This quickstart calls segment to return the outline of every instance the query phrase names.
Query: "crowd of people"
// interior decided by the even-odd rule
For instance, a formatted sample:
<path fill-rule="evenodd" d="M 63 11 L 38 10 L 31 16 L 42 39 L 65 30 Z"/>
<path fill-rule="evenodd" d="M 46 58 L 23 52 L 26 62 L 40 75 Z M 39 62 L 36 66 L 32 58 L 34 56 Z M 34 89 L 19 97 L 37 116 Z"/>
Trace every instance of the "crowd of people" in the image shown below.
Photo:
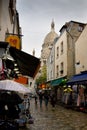
<path fill-rule="evenodd" d="M 36 94 L 34 98 L 35 98 L 35 103 L 36 105 L 38 100 L 40 107 L 41 109 L 44 101 L 44 103 L 46 108 L 48 108 L 48 103 L 50 103 L 53 109 L 55 109 L 56 101 L 56 97 L 54 93 L 50 93 L 46 90 L 47 91 L 43 91 L 41 90 L 37 92 L 37 96 Z"/>

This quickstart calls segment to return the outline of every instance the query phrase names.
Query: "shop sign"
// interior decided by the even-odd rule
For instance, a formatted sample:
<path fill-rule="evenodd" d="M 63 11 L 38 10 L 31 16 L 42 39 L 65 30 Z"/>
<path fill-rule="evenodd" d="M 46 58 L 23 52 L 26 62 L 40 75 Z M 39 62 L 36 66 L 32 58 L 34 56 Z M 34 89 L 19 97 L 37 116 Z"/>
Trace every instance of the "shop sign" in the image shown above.
<path fill-rule="evenodd" d="M 18 49 L 20 49 L 20 40 L 18 36 L 16 35 L 11 35 L 6 38 L 6 42 L 9 42 L 10 46 L 14 47 Z"/>

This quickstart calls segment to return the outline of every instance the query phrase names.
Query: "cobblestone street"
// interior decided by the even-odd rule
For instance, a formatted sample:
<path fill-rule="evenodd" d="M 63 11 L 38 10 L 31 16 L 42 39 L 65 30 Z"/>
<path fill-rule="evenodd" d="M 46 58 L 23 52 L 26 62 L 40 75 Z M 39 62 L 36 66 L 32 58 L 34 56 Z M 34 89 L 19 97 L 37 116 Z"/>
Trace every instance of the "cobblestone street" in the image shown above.
<path fill-rule="evenodd" d="M 34 101 L 34 99 L 32 99 L 31 102 L 31 112 L 34 119 L 34 124 L 29 124 L 26 126 L 28 127 L 21 130 L 87 130 L 87 114 L 80 112 L 75 111 L 70 109 L 67 109 L 57 105 L 55 109 L 56 110 L 52 110 L 52 108 L 50 104 L 49 103 L 48 109 L 45 108 L 44 103 L 43 101 L 43 105 L 42 109 L 40 109 L 39 104 L 38 102 L 37 106 L 35 106 Z"/>

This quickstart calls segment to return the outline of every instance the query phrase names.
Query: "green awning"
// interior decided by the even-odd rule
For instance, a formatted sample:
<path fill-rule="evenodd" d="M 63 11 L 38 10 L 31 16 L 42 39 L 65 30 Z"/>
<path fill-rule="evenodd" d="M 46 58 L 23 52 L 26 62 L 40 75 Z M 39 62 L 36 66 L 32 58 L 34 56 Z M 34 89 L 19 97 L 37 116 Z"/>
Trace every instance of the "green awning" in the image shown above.
<path fill-rule="evenodd" d="M 58 79 L 52 80 L 50 85 L 54 87 L 54 86 L 63 85 L 65 84 L 67 80 L 64 78 L 60 78 Z"/>

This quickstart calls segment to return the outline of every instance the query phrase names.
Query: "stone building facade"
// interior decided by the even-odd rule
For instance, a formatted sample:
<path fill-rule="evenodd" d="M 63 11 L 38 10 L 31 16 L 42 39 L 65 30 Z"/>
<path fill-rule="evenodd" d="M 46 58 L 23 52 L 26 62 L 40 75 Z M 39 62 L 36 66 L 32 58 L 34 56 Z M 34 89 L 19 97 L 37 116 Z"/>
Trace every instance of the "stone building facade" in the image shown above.
<path fill-rule="evenodd" d="M 53 47 L 52 47 L 49 55 L 47 59 L 47 81 L 49 81 L 55 79 L 55 45 L 58 39 L 58 36 L 54 41 Z"/>
<path fill-rule="evenodd" d="M 71 21 L 64 24 L 60 30 L 60 37 L 59 35 L 58 39 L 55 44 L 54 49 L 55 47 L 54 52 L 54 69 L 55 67 L 54 72 L 55 74 L 54 79 L 58 79 L 62 77 L 66 77 L 68 79 L 73 75 L 77 72 L 76 71 L 75 64 L 76 64 L 75 57 L 75 53 L 76 41 L 78 41 L 78 39 L 81 35 L 86 25 L 87 24 L 77 22 L 75 21 Z M 51 77 L 52 74 L 51 73 L 47 71 L 50 75 L 47 79 L 51 80 L 51 78 L 48 78 Z M 51 63 L 49 62 L 50 63 L 46 65 L 49 66 L 46 68 L 50 68 L 49 67 Z M 52 55 L 50 52 L 51 56 L 49 56 L 49 59 Z"/>
<path fill-rule="evenodd" d="M 87 25 L 86 25 L 82 33 L 79 38 L 76 42 L 75 45 L 76 45 L 75 50 L 75 54 L 76 66 L 75 64 L 76 70 L 76 74 L 81 73 L 83 71 L 87 71 L 87 59 L 86 61 L 87 57 L 87 35 L 86 37 L 87 33 Z"/>
<path fill-rule="evenodd" d="M 0 41 L 5 41 L 7 36 L 11 34 L 15 34 L 19 36 L 21 42 L 21 36 L 20 38 L 21 33 L 21 29 L 19 21 L 19 15 L 16 9 L 16 0 L 0 0 Z M 19 47 L 21 50 L 21 44 L 20 42 L 20 47 Z"/>
<path fill-rule="evenodd" d="M 15 47 L 17 46 L 15 46 L 16 44 L 21 51 L 21 29 L 19 21 L 19 15 L 16 8 L 16 0 L 0 0 L 0 64 L 1 62 L 0 71 L 1 69 L 0 74 L 0 79 L 2 79 L 2 74 L 3 75 L 4 75 L 3 77 L 6 78 L 7 74 L 7 68 L 6 68 L 8 63 L 7 62 L 7 61 L 10 62 L 7 60 L 14 61 L 13 57 L 9 54 L 9 45 L 10 43 L 10 47 L 13 43 Z M 20 42 L 19 43 L 15 42 L 15 40 L 11 38 L 16 37 L 17 37 Z M 11 67 L 9 66 L 13 66 L 14 63 L 12 61 L 8 66 Z M 8 74 L 11 74 L 12 68 L 11 71 L 9 68 L 8 70 Z M 8 38 L 9 38 L 9 41 L 5 40 Z M 5 72 L 6 72 L 6 76 L 5 77 Z"/>

